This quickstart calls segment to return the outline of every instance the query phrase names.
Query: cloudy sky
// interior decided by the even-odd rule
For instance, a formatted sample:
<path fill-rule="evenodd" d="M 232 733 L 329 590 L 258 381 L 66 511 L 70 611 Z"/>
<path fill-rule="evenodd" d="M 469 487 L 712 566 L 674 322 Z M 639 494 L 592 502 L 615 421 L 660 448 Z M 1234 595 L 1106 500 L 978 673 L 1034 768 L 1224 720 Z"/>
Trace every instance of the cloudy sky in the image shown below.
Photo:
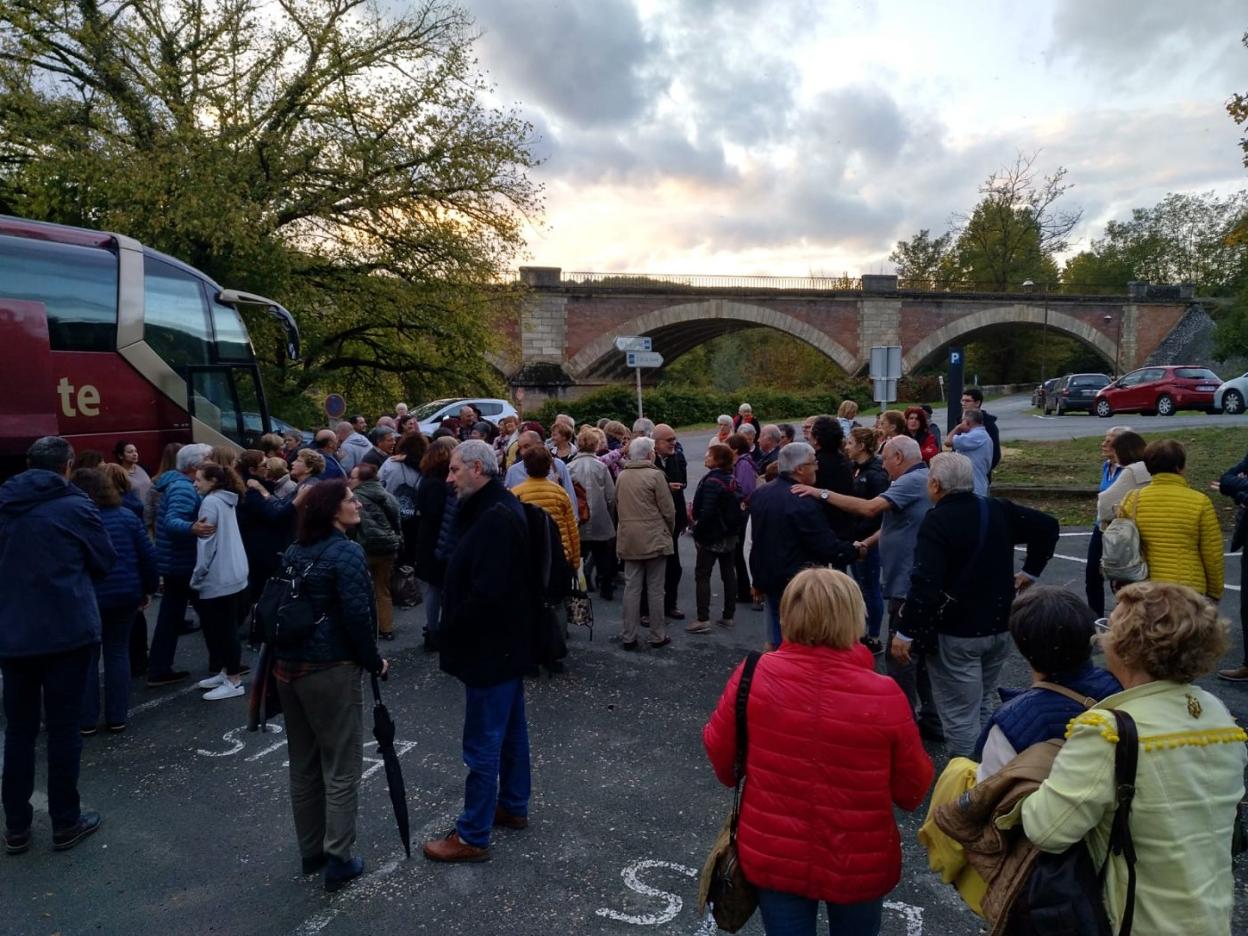
<path fill-rule="evenodd" d="M 972 207 L 982 178 L 1022 152 L 1040 151 L 1039 168 L 1065 166 L 1075 187 L 1065 201 L 1085 211 L 1076 246 L 1099 234 L 1105 223 L 1172 191 L 1233 190 L 1248 183 L 1237 142 L 1240 134 L 1223 107 L 1231 92 L 1248 90 L 1248 51 L 1239 44 L 1248 22 L 1243 0 L 979 0 L 464 0 L 483 32 L 477 49 L 502 101 L 514 103 L 536 128 L 547 209 L 541 226 L 530 232 L 528 261 L 570 270 L 807 275 L 888 271 L 891 245 L 921 228 L 945 231 L 952 213 Z"/>

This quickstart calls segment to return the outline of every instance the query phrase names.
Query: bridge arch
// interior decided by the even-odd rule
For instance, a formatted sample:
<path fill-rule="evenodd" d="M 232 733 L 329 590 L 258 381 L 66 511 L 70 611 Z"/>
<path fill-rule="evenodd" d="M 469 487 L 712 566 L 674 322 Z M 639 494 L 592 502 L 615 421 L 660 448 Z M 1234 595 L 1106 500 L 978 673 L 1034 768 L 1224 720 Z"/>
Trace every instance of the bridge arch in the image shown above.
<path fill-rule="evenodd" d="M 1041 306 L 1021 303 L 1003 307 L 999 306 L 979 310 L 950 322 L 928 335 L 903 354 L 903 373 L 910 373 L 931 363 L 934 356 L 946 346 L 970 337 L 973 333 L 1004 325 L 1017 324 L 1044 326 L 1077 339 L 1092 349 L 1110 365 L 1115 361 L 1115 343 L 1109 336 L 1083 321 L 1051 306 L 1046 310 Z"/>
<path fill-rule="evenodd" d="M 814 326 L 784 312 L 748 303 L 722 299 L 682 303 L 647 312 L 619 325 L 591 341 L 568 361 L 568 373 L 577 380 L 624 373 L 623 355 L 614 348 L 616 335 L 649 335 L 655 339 L 655 349 L 671 361 L 705 341 L 729 331 L 753 327 L 767 327 L 799 339 L 822 353 L 849 374 L 859 368 L 856 356 L 836 340 Z"/>

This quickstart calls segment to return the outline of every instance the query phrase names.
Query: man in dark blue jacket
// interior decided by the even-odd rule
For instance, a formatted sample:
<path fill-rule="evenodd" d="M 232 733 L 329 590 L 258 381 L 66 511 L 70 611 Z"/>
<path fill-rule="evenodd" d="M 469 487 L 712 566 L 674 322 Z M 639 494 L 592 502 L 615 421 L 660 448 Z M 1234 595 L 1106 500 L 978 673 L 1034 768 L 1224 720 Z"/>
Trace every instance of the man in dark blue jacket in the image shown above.
<path fill-rule="evenodd" d="M 525 829 L 531 788 L 528 733 L 524 707 L 523 674 L 537 660 L 533 593 L 536 583 L 530 581 L 525 513 L 520 501 L 499 482 L 497 457 L 489 443 L 472 439 L 459 445 L 452 453 L 448 479 L 459 500 L 455 546 L 447 564 L 442 597 L 442 622 L 438 638 L 441 669 L 465 683 L 466 697 L 463 754 L 468 770 L 464 808 L 453 830 L 444 837 L 426 842 L 422 851 L 431 860 L 453 862 L 488 860 L 491 826 Z"/>
<path fill-rule="evenodd" d="M 832 531 L 823 502 L 819 497 L 795 497 L 790 489 L 796 484 L 814 485 L 817 465 L 814 450 L 809 444 L 794 442 L 781 448 L 778 458 L 779 474 L 775 480 L 756 489 L 751 499 L 750 519 L 753 526 L 750 568 L 755 587 L 765 594 L 769 623 L 769 645 L 774 648 L 780 645 L 779 611 L 780 599 L 789 581 L 805 567 L 818 565 L 832 565 L 842 570 L 859 556 L 852 542 L 841 540 Z"/>
<path fill-rule="evenodd" d="M 1241 585 L 1248 576 L 1248 548 L 1240 541 L 1248 530 L 1248 519 L 1243 515 L 1248 509 L 1248 454 L 1244 459 L 1228 470 L 1211 487 L 1234 500 L 1240 509 L 1231 545 L 1231 551 L 1240 550 Z M 1242 665 L 1218 671 L 1218 677 L 1230 681 L 1243 682 L 1248 681 L 1248 594 L 1240 590 L 1240 608 L 1241 626 L 1244 636 L 1244 661 Z"/>
<path fill-rule="evenodd" d="M 61 437 L 44 437 L 33 443 L 27 454 L 28 470 L 8 480 L 0 489 L 0 600 L 0 669 L 3 673 L 6 723 L 2 795 L 6 824 L 4 840 L 7 853 L 20 854 L 30 848 L 36 743 L 42 709 L 46 716 L 48 769 L 47 792 L 55 850 L 66 850 L 97 829 L 101 821 L 98 812 L 81 813 L 78 789 L 81 711 L 92 648 L 100 642 L 102 629 L 91 577 L 107 574 L 116 556 L 94 503 L 67 481 L 73 463 L 73 448 Z"/>
<path fill-rule="evenodd" d="M 173 670 L 178 638 L 192 594 L 189 582 L 196 563 L 196 541 L 198 536 L 212 534 L 214 527 L 197 519 L 200 502 L 193 480 L 201 464 L 211 457 L 211 447 L 205 444 L 189 444 L 178 450 L 176 468 L 160 474 L 153 484 L 161 494 L 155 528 L 158 569 L 163 578 L 164 588 L 150 650 L 147 682 L 150 687 L 165 686 L 187 678 L 190 672 Z"/>

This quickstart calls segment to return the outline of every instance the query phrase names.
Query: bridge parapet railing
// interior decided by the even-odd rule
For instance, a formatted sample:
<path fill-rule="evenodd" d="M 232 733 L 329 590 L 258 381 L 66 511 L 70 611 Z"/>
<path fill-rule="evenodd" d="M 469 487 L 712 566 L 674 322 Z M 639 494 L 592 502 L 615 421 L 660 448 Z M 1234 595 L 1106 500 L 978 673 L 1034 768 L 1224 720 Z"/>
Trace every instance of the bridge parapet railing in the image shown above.
<path fill-rule="evenodd" d="M 856 277 L 842 276 L 815 277 L 763 276 L 747 276 L 704 274 L 633 274 L 567 271 L 561 274 L 560 286 L 592 286 L 600 288 L 661 288 L 683 287 L 691 289 L 747 289 L 829 291 L 862 291 L 862 280 Z"/>

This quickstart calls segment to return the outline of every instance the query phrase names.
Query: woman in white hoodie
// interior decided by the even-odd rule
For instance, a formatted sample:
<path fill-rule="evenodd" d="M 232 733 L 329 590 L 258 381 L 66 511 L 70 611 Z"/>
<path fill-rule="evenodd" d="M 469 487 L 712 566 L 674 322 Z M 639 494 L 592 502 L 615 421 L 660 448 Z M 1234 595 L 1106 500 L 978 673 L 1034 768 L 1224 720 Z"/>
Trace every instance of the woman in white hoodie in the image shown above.
<path fill-rule="evenodd" d="M 209 647 L 212 667 L 221 666 L 220 672 L 200 682 L 198 687 L 208 690 L 203 697 L 206 701 L 241 697 L 244 693 L 241 675 L 241 647 L 238 635 L 239 603 L 247 589 L 249 568 L 237 520 L 236 509 L 242 490 L 241 480 L 233 470 L 213 464 L 205 464 L 198 470 L 195 485 L 202 498 L 198 519 L 212 526 L 214 532 L 197 540 L 197 561 L 189 585 L 199 593 L 198 612 L 206 641 Z"/>
<path fill-rule="evenodd" d="M 1098 495 L 1097 518 L 1101 529 L 1105 529 L 1114 518 L 1116 509 L 1132 491 L 1141 489 L 1149 484 L 1151 477 L 1142 459 L 1147 443 L 1139 434 L 1128 429 L 1117 433 L 1110 442 L 1119 471 L 1112 483 Z"/>

